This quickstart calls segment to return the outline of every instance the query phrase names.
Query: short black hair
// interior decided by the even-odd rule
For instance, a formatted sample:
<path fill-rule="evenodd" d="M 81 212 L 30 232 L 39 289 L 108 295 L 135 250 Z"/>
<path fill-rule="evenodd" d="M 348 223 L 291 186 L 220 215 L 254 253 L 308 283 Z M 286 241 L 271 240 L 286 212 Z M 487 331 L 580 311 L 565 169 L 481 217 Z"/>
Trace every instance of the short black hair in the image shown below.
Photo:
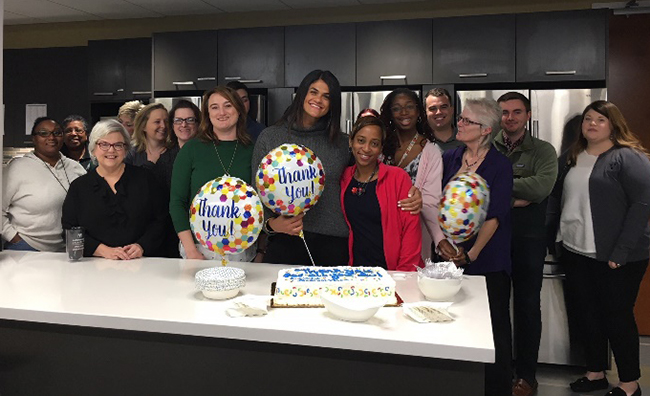
<path fill-rule="evenodd" d="M 44 117 L 39 117 L 35 120 L 31 130 L 31 135 L 34 135 L 36 131 L 36 127 L 41 123 L 45 121 L 50 121 L 54 122 L 59 129 L 63 130 L 63 129 L 60 123 L 56 120 L 52 118 L 47 116 L 42 116 Z"/>
<path fill-rule="evenodd" d="M 447 98 L 451 106 L 453 107 L 453 101 L 451 96 L 449 92 L 445 88 L 441 88 L 437 87 L 439 88 L 434 88 L 428 91 L 426 95 L 425 96 L 425 101 L 430 96 L 439 97 L 443 97 L 443 96 Z"/>
<path fill-rule="evenodd" d="M 84 131 L 88 132 L 89 127 L 87 122 L 85 118 L 79 115 L 69 115 L 64 119 L 62 123 L 63 129 L 65 129 L 69 123 L 76 121 L 81 122 L 83 125 Z"/>
<path fill-rule="evenodd" d="M 527 112 L 531 112 L 531 105 L 530 101 L 527 97 L 520 93 L 516 92 L 507 92 L 498 98 L 497 102 L 499 103 L 508 101 L 513 100 L 518 100 L 522 101 L 525 107 L 526 111 Z"/>
<path fill-rule="evenodd" d="M 240 89 L 242 89 L 246 91 L 246 93 L 250 95 L 249 91 L 247 86 L 239 81 L 231 81 L 227 83 L 226 86 L 236 91 Z"/>

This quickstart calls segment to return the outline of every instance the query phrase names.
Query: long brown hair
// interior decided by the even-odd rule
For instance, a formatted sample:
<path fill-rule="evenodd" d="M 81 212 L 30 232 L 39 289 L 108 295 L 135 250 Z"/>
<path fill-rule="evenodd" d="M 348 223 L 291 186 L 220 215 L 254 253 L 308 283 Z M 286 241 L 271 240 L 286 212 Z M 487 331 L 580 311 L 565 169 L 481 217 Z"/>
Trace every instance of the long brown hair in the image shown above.
<path fill-rule="evenodd" d="M 616 147 L 627 147 L 633 149 L 650 158 L 650 154 L 641 144 L 637 136 L 630 130 L 624 117 L 618 107 L 609 101 L 599 100 L 588 105 L 582 113 L 580 128 L 581 128 L 586 114 L 590 109 L 604 116 L 609 120 L 612 127 L 610 138 Z M 578 155 L 587 148 L 588 142 L 580 130 L 570 150 L 567 160 L 568 166 L 576 166 Z"/>
<path fill-rule="evenodd" d="M 144 130 L 145 128 L 151 113 L 156 110 L 161 109 L 167 112 L 167 110 L 163 104 L 159 103 L 152 103 L 143 107 L 136 115 L 134 122 L 134 132 L 132 138 L 132 146 L 136 148 L 136 151 L 141 152 L 146 151 L 146 136 Z M 165 144 L 165 148 L 171 148 L 174 144 L 170 137 L 171 131 L 169 125 L 166 125 L 167 133 Z M 165 121 L 167 124 L 167 117 L 165 117 Z"/>
<path fill-rule="evenodd" d="M 204 93 L 202 100 L 201 109 L 201 120 L 197 135 L 200 140 L 204 142 L 213 142 L 219 145 L 219 138 L 215 135 L 209 115 L 209 107 L 208 102 L 210 97 L 215 94 L 220 95 L 233 104 L 239 115 L 236 126 L 236 137 L 239 142 L 245 145 L 252 145 L 252 140 L 246 129 L 246 114 L 244 105 L 238 94 L 231 88 L 224 86 L 218 86 Z"/>

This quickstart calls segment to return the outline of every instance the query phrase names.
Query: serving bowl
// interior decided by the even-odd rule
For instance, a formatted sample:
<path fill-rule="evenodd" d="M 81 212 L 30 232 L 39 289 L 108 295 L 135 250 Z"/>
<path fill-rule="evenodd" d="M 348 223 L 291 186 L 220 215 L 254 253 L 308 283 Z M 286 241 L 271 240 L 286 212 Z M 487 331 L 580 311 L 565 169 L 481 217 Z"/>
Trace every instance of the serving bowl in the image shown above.
<path fill-rule="evenodd" d="M 201 291 L 206 298 L 221 300 L 231 298 L 237 295 L 241 289 L 245 286 L 245 274 L 242 269 L 233 267 L 217 267 L 200 270 L 195 276 L 195 283 L 196 289 Z"/>
<path fill-rule="evenodd" d="M 355 322 L 361 322 L 366 321 L 375 315 L 379 309 L 385 305 L 389 300 L 385 298 L 379 298 L 373 297 L 360 299 L 354 298 L 344 298 L 333 295 L 321 294 L 321 300 L 326 309 L 334 316 L 341 320 Z"/>
<path fill-rule="evenodd" d="M 454 279 L 437 279 L 419 275 L 418 278 L 418 287 L 427 300 L 432 301 L 449 301 L 457 294 L 461 287 L 462 282 L 462 278 Z"/>

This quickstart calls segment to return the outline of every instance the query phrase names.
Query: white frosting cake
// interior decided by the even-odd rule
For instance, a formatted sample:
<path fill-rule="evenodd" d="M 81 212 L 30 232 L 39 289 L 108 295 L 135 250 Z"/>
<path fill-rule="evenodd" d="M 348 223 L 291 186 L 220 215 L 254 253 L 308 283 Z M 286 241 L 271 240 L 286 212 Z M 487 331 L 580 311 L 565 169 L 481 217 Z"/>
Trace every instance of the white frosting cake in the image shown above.
<path fill-rule="evenodd" d="M 388 305 L 397 303 L 395 292 L 395 282 L 385 270 L 379 267 L 351 267 L 347 266 L 333 267 L 315 267 L 311 266 L 279 270 L 274 296 L 274 306 L 307 306 L 322 305 L 320 298 L 320 293 L 327 293 L 345 298 L 356 298 L 389 297 Z"/>

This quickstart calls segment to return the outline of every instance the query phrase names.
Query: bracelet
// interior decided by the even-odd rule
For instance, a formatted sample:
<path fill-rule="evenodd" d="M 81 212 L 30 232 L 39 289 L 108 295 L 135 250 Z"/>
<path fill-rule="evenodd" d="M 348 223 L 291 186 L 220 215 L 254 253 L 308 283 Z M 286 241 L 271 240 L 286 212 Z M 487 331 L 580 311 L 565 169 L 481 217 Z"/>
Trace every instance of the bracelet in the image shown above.
<path fill-rule="evenodd" d="M 272 218 L 269 218 L 264 221 L 263 226 L 262 228 L 265 233 L 269 235 L 273 235 L 277 233 L 276 232 L 269 228 L 268 223 Z"/>
<path fill-rule="evenodd" d="M 471 260 L 467 251 L 466 251 L 464 255 L 464 256 L 466 263 L 465 265 L 470 265 L 472 264 L 472 260 Z"/>

